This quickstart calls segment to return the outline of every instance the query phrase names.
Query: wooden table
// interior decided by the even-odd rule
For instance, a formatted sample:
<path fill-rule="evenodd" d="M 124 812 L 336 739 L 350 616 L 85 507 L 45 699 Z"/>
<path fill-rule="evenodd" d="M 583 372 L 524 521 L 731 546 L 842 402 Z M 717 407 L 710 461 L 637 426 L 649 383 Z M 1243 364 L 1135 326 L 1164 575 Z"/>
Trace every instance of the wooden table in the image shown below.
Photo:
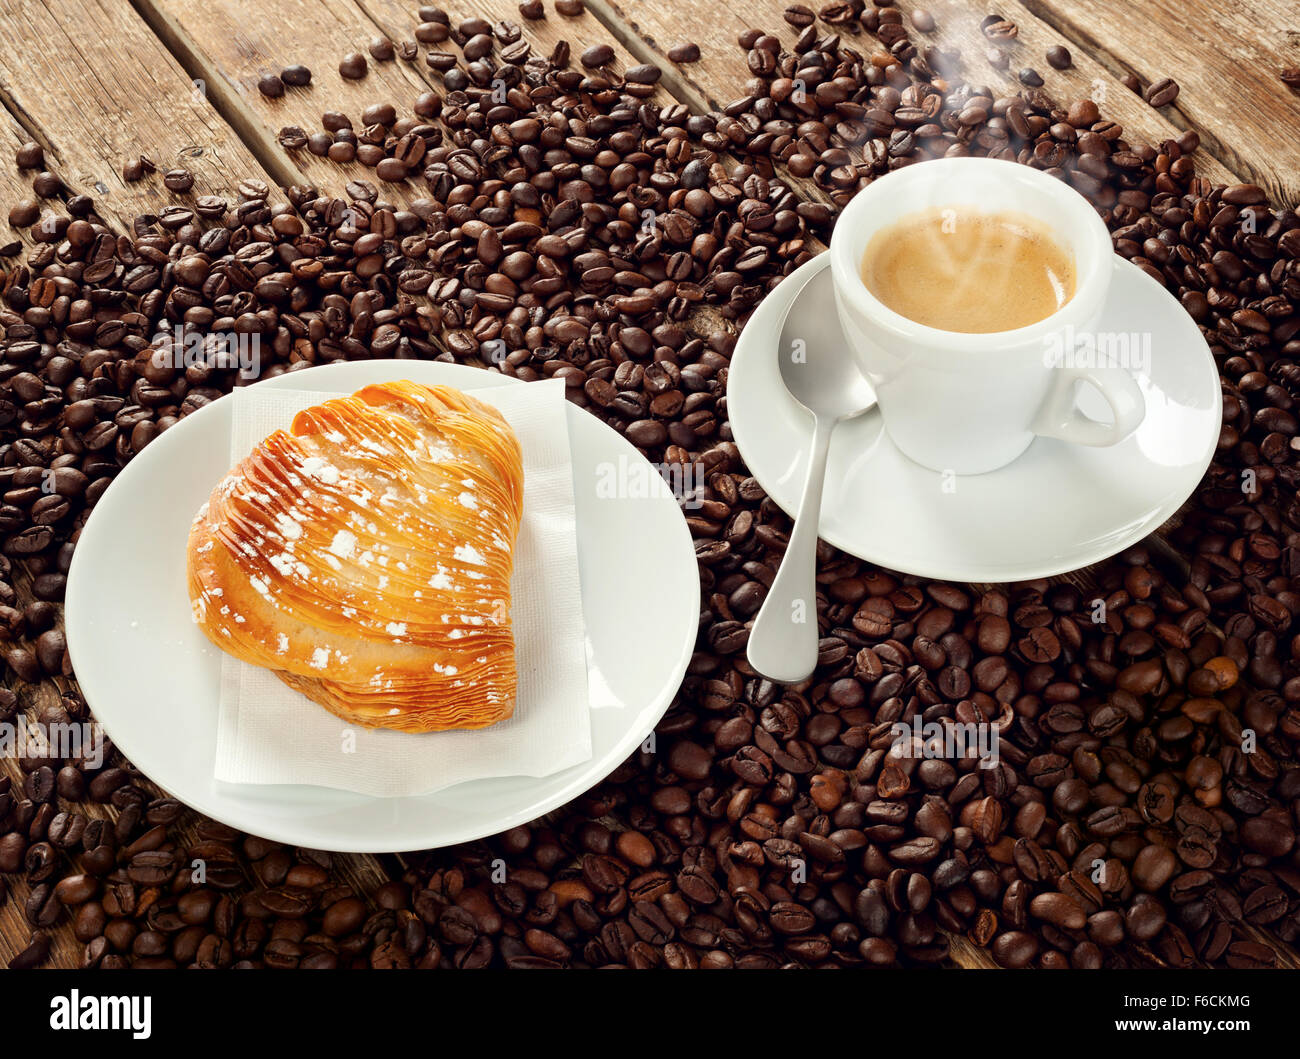
<path fill-rule="evenodd" d="M 102 217 L 124 229 L 136 214 L 157 210 L 172 199 L 156 178 L 128 184 L 121 175 L 125 160 L 144 153 L 163 170 L 179 165 L 193 171 L 200 192 L 233 197 L 241 180 L 256 179 L 275 187 L 309 183 L 339 191 L 348 179 L 373 176 L 364 166 L 325 163 L 303 150 L 289 155 L 275 141 L 285 124 L 315 129 L 326 108 L 356 114 L 369 103 L 407 100 L 439 84 L 422 63 L 372 62 L 366 79 L 348 82 L 337 73 L 337 61 L 379 35 L 409 41 L 417 21 L 412 4 L 397 0 L 0 0 L 0 29 L 8 47 L 0 51 L 0 190 L 7 205 L 30 195 L 30 177 L 13 166 L 13 148 L 31 138 L 44 145 L 48 165 L 74 190 L 92 194 Z M 937 27 L 923 38 L 964 52 L 968 79 L 1016 92 L 1015 69 L 1033 67 L 1060 101 L 1089 95 L 1135 139 L 1156 143 L 1194 128 L 1202 137 L 1197 169 L 1215 183 L 1258 182 L 1276 206 L 1295 207 L 1300 199 L 1300 96 L 1281 82 L 1281 68 L 1300 65 L 1300 19 L 1289 0 L 1249 0 L 1227 5 L 1191 0 L 1005 0 L 995 6 L 972 0 L 927 0 Z M 665 70 L 656 98 L 708 109 L 740 96 L 750 75 L 736 35 L 755 26 L 792 43 L 797 33 L 781 18 L 786 0 L 753 0 L 732 4 L 687 5 L 678 0 L 587 0 L 587 13 L 571 18 L 557 15 L 550 0 L 545 21 L 522 21 L 515 0 L 445 0 L 452 21 L 470 16 L 519 21 L 534 49 L 546 54 L 561 37 L 580 49 L 602 41 L 615 46 L 618 68 L 649 61 Z M 401 856 L 337 856 L 336 873 L 364 895 L 404 869 Z M 13 875 L 9 900 L 0 910 L 0 962 L 25 947 L 30 932 L 21 912 L 27 884 Z M 1008 74 L 989 66 L 979 20 L 994 11 L 1019 25 Z M 258 75 L 299 61 L 313 68 L 313 86 L 267 100 L 256 89 Z M 1182 85 L 1173 104 L 1156 111 L 1122 82 L 1127 74 L 1145 85 L 1170 75 Z M 76 967 L 82 951 L 66 921 L 57 928 L 50 966 Z M 953 958 L 963 966 L 992 965 L 986 952 L 954 937 Z M 701 45 L 701 61 L 679 67 L 665 57 L 673 44 L 689 40 Z M 52 680 L 25 693 L 35 704 L 57 698 L 68 682 Z M 1044 58 L 1054 44 L 1070 48 L 1074 66 L 1058 72 Z M 410 182 L 385 193 L 403 203 L 421 194 Z M 30 237 L 9 228 L 0 210 L 0 242 Z M 1300 966 L 1294 954 L 1271 942 L 1284 966 Z M 0 772 L 22 780 L 16 761 L 5 759 Z M 109 816 L 113 809 L 88 804 L 81 811 Z M 808 183 L 790 179 L 806 195 L 821 197 Z M 922 4 L 899 0 L 908 15 Z"/>

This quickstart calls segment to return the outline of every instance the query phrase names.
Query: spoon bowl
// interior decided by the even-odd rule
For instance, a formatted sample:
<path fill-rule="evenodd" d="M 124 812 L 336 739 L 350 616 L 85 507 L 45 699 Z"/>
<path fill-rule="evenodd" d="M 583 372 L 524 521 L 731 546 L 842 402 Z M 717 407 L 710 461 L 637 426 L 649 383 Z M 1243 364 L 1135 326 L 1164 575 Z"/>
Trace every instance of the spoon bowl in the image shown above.
<path fill-rule="evenodd" d="M 818 269 L 795 296 L 802 312 L 788 311 L 782 326 L 778 350 L 780 374 L 787 389 L 797 402 L 816 416 L 827 416 L 837 419 L 850 418 L 874 407 L 877 399 L 870 383 L 862 374 L 848 349 L 848 342 L 841 329 L 835 303 L 832 270 Z"/>

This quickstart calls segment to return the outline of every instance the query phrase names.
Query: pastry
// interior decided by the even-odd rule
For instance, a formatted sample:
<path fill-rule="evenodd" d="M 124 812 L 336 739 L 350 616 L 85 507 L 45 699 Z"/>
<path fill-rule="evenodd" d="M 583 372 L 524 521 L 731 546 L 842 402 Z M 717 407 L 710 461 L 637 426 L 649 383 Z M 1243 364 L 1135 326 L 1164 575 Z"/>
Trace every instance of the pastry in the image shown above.
<path fill-rule="evenodd" d="M 220 482 L 193 522 L 188 544 L 189 591 L 195 619 L 212 642 L 238 659 L 273 670 L 280 679 L 351 724 L 413 732 L 486 727 L 511 716 L 516 698 L 516 670 L 509 610 L 513 553 L 522 511 L 523 479 L 520 445 L 500 412 L 456 390 L 405 381 L 374 385 L 299 412 L 289 430 L 272 433 Z"/>

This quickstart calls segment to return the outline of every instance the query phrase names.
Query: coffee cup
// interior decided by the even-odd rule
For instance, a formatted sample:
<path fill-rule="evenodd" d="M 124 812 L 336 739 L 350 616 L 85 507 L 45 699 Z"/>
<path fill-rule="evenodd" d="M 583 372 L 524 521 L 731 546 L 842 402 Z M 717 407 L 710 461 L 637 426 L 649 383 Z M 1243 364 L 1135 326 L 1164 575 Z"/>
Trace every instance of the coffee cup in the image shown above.
<path fill-rule="evenodd" d="M 838 217 L 829 252 L 838 316 L 854 359 L 875 388 L 886 432 L 900 451 L 919 464 L 942 473 L 980 474 L 1013 462 L 1039 436 L 1087 446 L 1109 446 L 1121 441 L 1140 425 L 1146 406 L 1140 389 L 1129 369 L 1101 358 L 1069 355 L 1078 336 L 1093 335 L 1099 322 L 1113 270 L 1113 250 L 1106 226 L 1090 203 L 1058 178 L 1017 163 L 983 158 L 949 158 L 909 165 L 876 180 L 853 198 Z M 972 332 L 945 330 L 917 322 L 884 304 L 863 279 L 863 261 L 874 236 L 908 217 L 928 215 L 936 210 L 987 216 L 1009 211 L 1032 220 L 1055 240 L 1073 264 L 1073 291 L 1050 315 L 1014 329 Z M 1109 408 L 1109 420 L 1091 418 L 1078 408 L 1078 391 L 1083 384 L 1096 388 Z"/>

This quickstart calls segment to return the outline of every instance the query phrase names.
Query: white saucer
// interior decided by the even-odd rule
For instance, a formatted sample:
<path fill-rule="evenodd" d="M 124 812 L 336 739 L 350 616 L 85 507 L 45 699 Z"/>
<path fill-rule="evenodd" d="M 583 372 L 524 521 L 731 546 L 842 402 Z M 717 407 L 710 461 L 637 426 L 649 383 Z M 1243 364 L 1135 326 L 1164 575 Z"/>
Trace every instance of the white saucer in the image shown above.
<path fill-rule="evenodd" d="M 96 718 L 123 753 L 159 786 L 200 811 L 238 829 L 290 844 L 346 852 L 393 852 L 437 847 L 476 839 L 537 818 L 587 791 L 621 764 L 661 719 L 679 686 L 695 645 L 699 614 L 699 580 L 693 545 L 678 503 L 662 478 L 628 441 L 583 410 L 569 405 L 581 587 L 586 620 L 592 703 L 590 760 L 546 778 L 512 777 L 469 782 L 426 796 L 381 799 L 313 786 L 248 786 L 219 783 L 213 779 L 221 656 L 191 621 L 185 573 L 186 545 L 191 518 L 228 467 L 231 402 L 223 398 L 187 417 L 156 440 L 128 465 L 95 508 L 80 538 L 69 575 L 65 616 L 69 653 L 81 688 Z M 329 365 L 284 375 L 257 385 L 349 392 L 370 383 L 400 379 L 472 389 L 517 383 L 497 373 L 437 362 L 385 360 Z M 627 499 L 608 496 L 609 468 L 639 476 Z"/>
<path fill-rule="evenodd" d="M 1135 266 L 1119 257 L 1099 331 L 1151 333 L 1150 373 L 1135 375 L 1146 400 L 1146 417 L 1134 435 L 1110 448 L 1089 448 L 1040 437 L 1011 465 L 984 475 L 946 478 L 903 457 L 884 432 L 878 410 L 839 424 L 832 441 L 820 522 L 820 537 L 843 551 L 891 570 L 958 582 L 1007 582 L 1049 576 L 1081 568 L 1116 553 L 1154 531 L 1178 509 L 1199 483 L 1215 451 L 1221 424 L 1220 378 L 1211 353 L 1194 322 L 1171 294 Z M 825 253 L 804 264 L 765 299 L 742 330 L 729 370 L 727 407 L 734 438 L 751 473 L 786 513 L 795 513 L 807 465 L 813 418 L 791 398 L 780 379 L 776 345 L 792 295 L 810 274 L 829 265 Z M 825 296 L 802 293 L 792 311 L 805 318 L 801 332 L 811 348 L 825 333 L 839 334 L 828 283 Z M 1084 388 L 1078 403 L 1086 415 L 1105 420 L 1109 411 L 1098 393 Z"/>

